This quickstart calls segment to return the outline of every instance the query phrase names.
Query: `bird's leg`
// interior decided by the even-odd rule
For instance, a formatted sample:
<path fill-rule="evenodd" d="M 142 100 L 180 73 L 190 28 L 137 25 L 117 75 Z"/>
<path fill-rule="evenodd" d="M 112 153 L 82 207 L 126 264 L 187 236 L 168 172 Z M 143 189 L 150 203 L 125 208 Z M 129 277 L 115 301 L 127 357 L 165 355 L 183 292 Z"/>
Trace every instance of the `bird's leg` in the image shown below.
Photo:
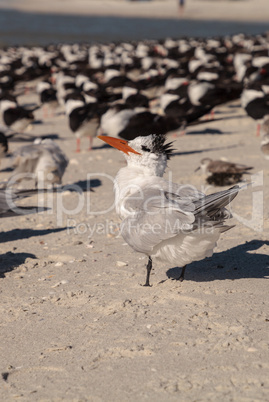
<path fill-rule="evenodd" d="M 179 280 L 181 283 L 184 279 L 185 272 L 186 266 L 186 264 L 182 269 L 180 277 L 176 280 Z"/>
<path fill-rule="evenodd" d="M 260 135 L 260 127 L 261 127 L 260 123 L 257 124 L 256 133 L 256 137 L 259 137 Z"/>
<path fill-rule="evenodd" d="M 52 118 L 55 117 L 55 109 L 52 107 L 49 108 L 50 112 L 50 115 Z"/>
<path fill-rule="evenodd" d="M 152 260 L 150 256 L 149 255 L 148 263 L 146 268 L 147 270 L 146 281 L 144 286 L 150 286 L 149 279 L 150 279 L 150 275 L 152 267 Z"/>
<path fill-rule="evenodd" d="M 91 151 L 92 149 L 93 137 L 91 136 L 89 136 L 89 146 L 88 151 Z"/>
<path fill-rule="evenodd" d="M 79 153 L 80 151 L 80 138 L 77 138 L 76 143 L 76 152 Z"/>
<path fill-rule="evenodd" d="M 184 136 L 186 133 L 186 129 L 187 125 L 186 122 L 183 122 L 180 127 L 180 129 L 179 127 L 180 131 L 179 136 Z"/>

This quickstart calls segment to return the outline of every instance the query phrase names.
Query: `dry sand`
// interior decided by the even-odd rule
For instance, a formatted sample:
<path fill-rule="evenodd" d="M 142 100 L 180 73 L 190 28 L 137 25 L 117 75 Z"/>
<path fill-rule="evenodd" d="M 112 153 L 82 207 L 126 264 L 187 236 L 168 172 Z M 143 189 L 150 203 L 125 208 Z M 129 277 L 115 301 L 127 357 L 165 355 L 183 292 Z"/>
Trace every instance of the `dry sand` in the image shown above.
<path fill-rule="evenodd" d="M 269 399 L 269 324 L 268 291 L 269 266 L 268 217 L 269 177 L 268 164 L 259 151 L 260 140 L 255 137 L 255 124 L 240 107 L 238 101 L 228 105 L 217 108 L 216 116 L 224 119 L 187 130 L 187 136 L 175 138 L 176 156 L 171 159 L 166 175 L 176 182 L 190 183 L 209 192 L 220 190 L 205 187 L 205 178 L 193 172 L 202 157 L 227 158 L 233 161 L 253 165 L 253 173 L 259 173 L 257 181 L 234 200 L 233 207 L 235 228 L 222 235 L 213 258 L 189 265 L 183 284 L 167 278 L 178 274 L 178 270 L 164 264 L 155 264 L 151 280 L 153 287 L 144 287 L 146 258 L 132 251 L 118 235 L 119 220 L 113 208 L 102 214 L 113 204 L 113 187 L 111 179 L 124 164 L 124 158 L 117 150 L 103 147 L 101 141 L 95 139 L 93 152 L 87 152 L 85 139 L 80 155 L 75 153 L 75 140 L 68 127 L 66 117 L 62 115 L 44 119 L 40 110 L 35 115 L 44 122 L 34 125 L 29 135 L 59 134 L 58 142 L 71 160 L 63 180 L 64 185 L 76 183 L 85 189 L 81 197 L 67 189 L 62 195 L 44 196 L 45 203 L 52 207 L 48 212 L 24 217 L 1 219 L 1 269 L 0 290 L 1 296 L 0 397 L 2 401 L 242 401 L 265 401 Z M 19 103 L 37 102 L 37 96 L 33 94 L 19 97 Z M 79 199 L 85 205 L 75 214 L 70 213 L 78 204 Z M 254 1 L 236 2 L 235 6 L 253 6 Z M 38 201 L 36 196 L 24 201 L 25 205 L 34 204 Z M 209 3 L 188 0 L 188 8 L 192 5 Z M 10 173 L 1 171 L 0 180 L 6 179 Z M 11 143 L 11 151 L 17 148 L 22 143 Z M 1 166 L 2 170 L 9 165 L 6 159 Z M 92 192 L 87 187 L 87 180 L 91 180 Z M 38 2 L 40 10 L 48 2 Z M 217 2 L 220 7 L 233 2 Z M 69 1 L 55 2 L 50 5 L 65 4 Z M 22 8 L 31 2 L 21 2 Z M 77 1 L 78 7 L 87 1 Z M 60 212 L 63 204 L 66 213 Z"/>
<path fill-rule="evenodd" d="M 186 279 L 182 284 L 167 278 L 178 274 L 178 270 L 164 264 L 155 264 L 151 280 L 153 287 L 144 287 L 146 257 L 132 251 L 117 233 L 119 221 L 113 209 L 106 213 L 97 214 L 110 207 L 113 200 L 112 178 L 125 163 L 120 151 L 102 147 L 101 140 L 95 139 L 93 152 L 86 151 L 87 141 L 82 142 L 83 151 L 79 154 L 74 153 L 75 140 L 68 128 L 66 116 L 55 116 L 33 126 L 30 135 L 59 134 L 58 142 L 71 160 L 64 177 L 64 185 L 76 183 L 86 189 L 81 196 L 85 206 L 74 215 L 70 211 L 78 205 L 78 195 L 66 189 L 62 196 L 44 197 L 53 209 L 42 214 L 1 219 L 1 374 L 1 401 L 44 401 L 207 401 L 211 400 L 248 401 L 268 400 L 269 385 L 268 294 L 269 262 L 268 249 L 268 204 L 269 188 L 268 161 L 264 160 L 259 151 L 260 140 L 255 137 L 255 124 L 236 103 L 217 108 L 216 115 L 225 119 L 187 130 L 187 135 L 175 140 L 176 156 L 170 161 L 166 176 L 172 171 L 172 181 L 190 183 L 205 190 L 205 177 L 193 173 L 202 157 L 225 157 L 233 161 L 252 165 L 255 173 L 263 174 L 254 186 L 240 193 L 233 203 L 235 228 L 222 235 L 213 258 L 191 264 L 186 271 Z M 19 98 L 20 103 L 36 102 L 38 98 L 34 95 Z M 23 202 L 28 205 L 37 203 L 37 196 Z M 87 191 L 87 178 L 92 180 L 92 191 Z M 262 200 L 264 204 L 262 222 L 254 211 L 262 215 Z M 11 151 L 22 144 L 11 142 Z M 0 179 L 5 179 L 10 174 L 2 171 Z M 66 213 L 61 214 L 60 205 L 65 207 Z M 35 117 L 44 119 L 40 110 Z M 208 193 L 219 188 L 207 188 Z M 2 169 L 9 165 L 5 160 Z"/>

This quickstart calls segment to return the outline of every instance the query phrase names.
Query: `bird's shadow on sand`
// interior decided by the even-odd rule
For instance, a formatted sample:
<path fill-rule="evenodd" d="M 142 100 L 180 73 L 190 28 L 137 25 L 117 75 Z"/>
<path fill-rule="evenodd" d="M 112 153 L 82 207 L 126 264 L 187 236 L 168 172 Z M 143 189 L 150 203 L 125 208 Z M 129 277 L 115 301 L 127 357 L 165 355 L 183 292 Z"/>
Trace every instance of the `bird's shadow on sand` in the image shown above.
<path fill-rule="evenodd" d="M 243 119 L 247 117 L 247 114 L 237 114 L 235 117 L 232 113 L 232 115 L 220 117 L 218 119 L 218 117 L 214 119 L 210 120 L 210 122 L 213 122 L 223 120 L 221 121 L 226 120 L 239 119 Z M 223 113 L 225 113 L 224 111 Z M 230 112 L 229 113 L 230 115 Z"/>
<path fill-rule="evenodd" d="M 110 147 L 110 149 L 114 148 L 108 144 L 102 144 L 98 146 L 94 146 L 93 145 L 92 150 L 109 149 Z"/>
<path fill-rule="evenodd" d="M 187 131 L 186 135 L 198 135 L 202 134 L 219 135 L 229 134 L 233 134 L 235 132 L 229 131 L 229 132 L 227 131 L 225 132 L 219 129 L 216 129 L 206 128 L 202 130 L 197 130 Z"/>
<path fill-rule="evenodd" d="M 220 121 L 236 119 L 243 119 L 247 117 L 247 115 L 245 114 L 233 116 L 229 111 L 229 115 L 227 116 L 217 117 L 206 119 L 208 118 L 201 119 L 191 122 L 187 124 L 187 128 L 203 125 L 211 123 L 215 123 Z M 221 114 L 226 112 L 223 112 L 219 111 L 215 113 L 217 113 Z"/>
<path fill-rule="evenodd" d="M 198 282 L 208 282 L 218 280 L 233 280 L 245 278 L 262 278 L 269 277 L 269 255 L 265 254 L 260 254 L 255 251 L 264 245 L 269 246 L 269 241 L 253 240 L 237 246 L 225 251 L 213 254 L 213 256 L 204 260 L 192 263 L 187 266 L 185 276 L 185 280 L 188 280 Z M 181 268 L 170 268 L 166 273 L 169 279 L 178 279 L 181 273 Z"/>
<path fill-rule="evenodd" d="M 37 236 L 43 236 L 51 233 L 55 233 L 63 231 L 67 229 L 67 227 L 60 227 L 62 228 L 46 229 L 13 229 L 9 231 L 4 232 L 0 232 L 0 243 L 2 243 L 19 240 L 26 239 Z"/>
<path fill-rule="evenodd" d="M 32 125 L 39 125 L 43 124 L 43 120 L 39 119 L 38 120 L 34 120 L 31 124 Z"/>
<path fill-rule="evenodd" d="M 234 104 L 236 103 L 227 105 L 227 107 L 233 109 L 240 108 L 241 106 L 241 104 L 239 103 Z"/>
<path fill-rule="evenodd" d="M 93 188 L 101 186 L 102 182 L 101 180 L 97 179 L 92 179 L 90 180 L 82 180 L 78 181 L 66 186 L 63 186 L 62 191 L 67 190 L 71 192 L 77 192 L 82 193 L 80 192 L 94 191 Z"/>
<path fill-rule="evenodd" d="M 15 135 L 9 138 L 8 137 L 9 142 L 24 142 L 29 143 L 27 142 L 33 143 L 36 139 L 45 140 L 43 139 L 60 140 L 64 140 L 64 138 L 59 136 L 57 133 L 41 134 L 43 135 L 39 136 L 32 134 L 23 133 L 19 133 Z"/>
<path fill-rule="evenodd" d="M 214 113 L 214 115 L 222 115 L 226 113 L 228 112 L 224 109 L 219 110 L 221 109 L 219 109 L 215 110 L 217 109 L 213 109 Z M 236 110 L 229 110 L 229 113 L 233 114 L 237 112 Z M 237 105 L 236 108 L 239 108 L 240 106 L 241 105 Z M 230 106 L 228 105 L 225 106 L 228 108 L 230 108 Z"/>
<path fill-rule="evenodd" d="M 15 170 L 11 167 L 7 167 L 2 169 L 1 168 L 0 173 L 8 173 L 13 171 Z"/>
<path fill-rule="evenodd" d="M 30 258 L 31 259 L 37 259 L 37 258 L 34 254 L 30 253 L 22 252 L 18 253 L 8 252 L 0 255 L 0 278 L 4 278 L 5 277 L 5 273 L 9 272 L 13 270 L 22 264 L 25 263 L 26 259 Z"/>
<path fill-rule="evenodd" d="M 221 150 L 236 148 L 240 146 L 239 144 L 236 144 L 232 145 L 223 147 L 205 148 L 205 149 L 189 151 L 177 152 L 173 152 L 171 156 L 171 157 L 185 155 L 201 153 L 205 152 L 209 152 Z"/>

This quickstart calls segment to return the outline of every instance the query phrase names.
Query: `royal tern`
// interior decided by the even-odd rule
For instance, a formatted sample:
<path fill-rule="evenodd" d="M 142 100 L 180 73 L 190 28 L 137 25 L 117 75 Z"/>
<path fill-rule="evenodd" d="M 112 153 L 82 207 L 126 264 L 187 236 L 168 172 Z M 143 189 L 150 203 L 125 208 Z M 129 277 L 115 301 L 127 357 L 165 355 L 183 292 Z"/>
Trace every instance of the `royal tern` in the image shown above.
<path fill-rule="evenodd" d="M 125 241 L 135 250 L 148 256 L 147 273 L 145 286 L 149 286 L 150 273 L 152 268 L 152 259 L 158 259 L 174 265 L 182 267 L 182 273 L 178 280 L 183 281 L 186 264 L 211 256 L 221 233 L 232 227 L 224 224 L 225 220 L 232 216 L 225 207 L 232 201 L 239 191 L 239 186 L 235 186 L 227 190 L 209 195 L 205 195 L 190 185 L 180 185 L 167 180 L 162 177 L 166 168 L 168 159 L 172 152 L 171 143 L 165 143 L 165 136 L 153 134 L 146 137 L 138 137 L 128 142 L 123 140 L 105 136 L 98 136 L 102 140 L 123 152 L 127 162 L 127 166 L 119 170 L 114 182 L 116 212 L 122 220 L 121 227 L 121 233 Z"/>

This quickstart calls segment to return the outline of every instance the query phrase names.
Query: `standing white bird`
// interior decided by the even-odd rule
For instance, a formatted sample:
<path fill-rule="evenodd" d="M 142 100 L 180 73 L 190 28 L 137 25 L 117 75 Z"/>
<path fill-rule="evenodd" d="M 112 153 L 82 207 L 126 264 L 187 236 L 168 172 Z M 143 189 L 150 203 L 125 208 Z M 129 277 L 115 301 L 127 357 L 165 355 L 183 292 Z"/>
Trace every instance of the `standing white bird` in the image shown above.
<path fill-rule="evenodd" d="M 98 136 L 104 141 L 123 152 L 127 162 L 127 166 L 119 170 L 114 183 L 116 211 L 122 220 L 121 227 L 121 233 L 125 241 L 135 250 L 148 255 L 147 273 L 145 286 L 149 286 L 150 273 L 152 268 L 152 257 L 182 268 L 182 273 L 178 280 L 183 281 L 186 265 L 212 255 L 214 247 L 221 234 L 232 227 L 224 224 L 225 219 L 230 218 L 231 214 L 225 207 L 234 199 L 240 188 L 235 186 L 227 190 L 208 195 L 203 194 L 190 185 L 179 185 L 167 180 L 162 177 L 166 168 L 168 159 L 172 152 L 171 143 L 165 143 L 165 136 L 153 134 L 146 137 L 138 137 L 131 141 L 127 141 L 105 136 Z"/>

